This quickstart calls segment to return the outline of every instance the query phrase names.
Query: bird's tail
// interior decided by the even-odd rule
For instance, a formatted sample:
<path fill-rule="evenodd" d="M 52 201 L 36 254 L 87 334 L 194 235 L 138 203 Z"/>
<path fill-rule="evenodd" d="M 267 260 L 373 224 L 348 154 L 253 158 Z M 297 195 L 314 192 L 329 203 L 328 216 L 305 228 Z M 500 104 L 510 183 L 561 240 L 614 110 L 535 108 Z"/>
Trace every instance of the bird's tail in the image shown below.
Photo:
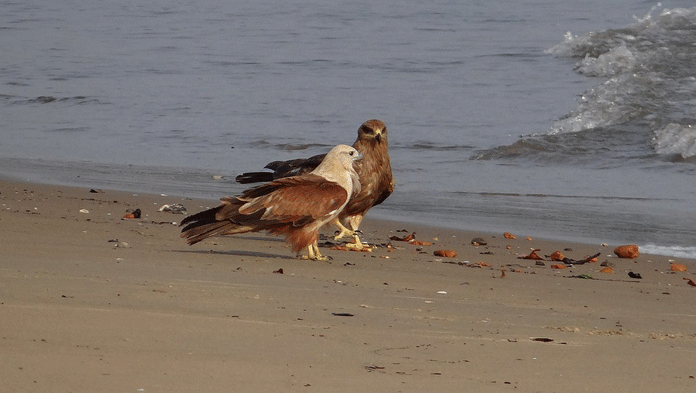
<path fill-rule="evenodd" d="M 238 175 L 235 179 L 237 183 L 244 184 L 264 182 L 269 182 L 274 180 L 274 176 L 272 172 L 248 172 Z"/>
<path fill-rule="evenodd" d="M 216 221 L 216 214 L 224 205 L 209 209 L 187 217 L 181 221 L 180 226 L 185 226 L 182 230 L 181 237 L 185 239 L 190 246 L 207 238 L 219 235 L 229 235 L 237 233 L 242 233 L 250 231 L 249 227 L 239 225 L 229 220 Z"/>

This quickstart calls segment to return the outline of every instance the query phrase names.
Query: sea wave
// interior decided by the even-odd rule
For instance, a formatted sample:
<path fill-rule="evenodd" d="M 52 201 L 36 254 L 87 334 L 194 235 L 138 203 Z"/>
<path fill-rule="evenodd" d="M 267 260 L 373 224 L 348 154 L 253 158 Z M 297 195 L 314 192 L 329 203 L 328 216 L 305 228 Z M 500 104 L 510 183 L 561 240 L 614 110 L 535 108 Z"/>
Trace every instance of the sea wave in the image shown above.
<path fill-rule="evenodd" d="M 657 153 L 666 156 L 672 155 L 677 159 L 688 159 L 696 156 L 696 129 L 690 125 L 684 126 L 679 124 L 671 123 L 664 127 L 655 131 L 654 143 Z"/>
<path fill-rule="evenodd" d="M 672 246 L 663 246 L 652 244 L 647 244 L 639 247 L 642 252 L 648 254 L 660 255 L 669 256 L 677 258 L 681 258 L 690 259 L 696 258 L 696 247 Z"/>
<path fill-rule="evenodd" d="M 603 158 L 595 163 L 600 166 L 632 165 L 629 159 L 645 161 L 696 162 L 696 118 L 693 111 L 696 98 L 696 54 L 693 44 L 696 40 L 696 8 L 663 9 L 653 16 L 659 4 L 628 27 L 589 32 L 578 36 L 567 31 L 562 42 L 545 51 L 555 56 L 578 59 L 573 69 L 583 76 L 603 80 L 594 87 L 582 93 L 577 108 L 560 118 L 546 131 L 521 137 L 516 143 L 475 153 L 473 159 L 501 159 L 528 158 L 547 161 L 592 162 L 600 152 Z"/>
<path fill-rule="evenodd" d="M 605 78 L 604 82 L 583 93 L 577 108 L 557 121 L 548 131 L 549 135 L 581 132 L 593 129 L 629 125 L 637 132 L 644 132 L 650 135 L 653 151 L 659 155 L 668 157 L 679 156 L 684 159 L 696 156 L 696 132 L 693 105 L 696 100 L 696 69 L 692 66 L 696 61 L 696 53 L 693 49 L 693 44 L 696 40 L 696 8 L 662 9 L 656 17 L 651 14 L 662 5 L 658 4 L 644 17 L 635 19 L 635 23 L 627 27 L 587 33 L 579 36 L 568 32 L 561 43 L 547 50 L 548 54 L 579 59 L 575 66 L 575 71 L 588 77 Z"/>

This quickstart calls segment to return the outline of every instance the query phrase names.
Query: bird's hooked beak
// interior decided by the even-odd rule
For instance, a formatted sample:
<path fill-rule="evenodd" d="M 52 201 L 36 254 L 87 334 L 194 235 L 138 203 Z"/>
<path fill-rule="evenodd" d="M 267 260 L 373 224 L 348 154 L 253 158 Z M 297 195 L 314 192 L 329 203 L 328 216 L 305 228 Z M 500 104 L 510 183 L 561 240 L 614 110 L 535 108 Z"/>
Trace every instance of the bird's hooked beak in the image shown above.
<path fill-rule="evenodd" d="M 382 135 L 382 133 L 381 132 L 377 132 L 375 136 L 375 140 L 379 143 L 381 143 Z"/>
<path fill-rule="evenodd" d="M 357 157 L 354 159 L 357 161 L 361 160 L 365 157 L 364 156 L 361 152 L 358 151 L 357 153 Z"/>

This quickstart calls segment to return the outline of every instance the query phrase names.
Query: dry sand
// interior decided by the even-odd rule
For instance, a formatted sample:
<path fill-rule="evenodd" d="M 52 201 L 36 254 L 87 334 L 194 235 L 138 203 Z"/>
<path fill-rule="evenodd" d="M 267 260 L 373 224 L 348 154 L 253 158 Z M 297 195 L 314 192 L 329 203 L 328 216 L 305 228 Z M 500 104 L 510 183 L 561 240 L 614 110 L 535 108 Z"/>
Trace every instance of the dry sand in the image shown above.
<path fill-rule="evenodd" d="M 696 261 L 676 260 L 687 267 L 687 272 L 671 272 L 670 257 L 643 255 L 631 261 L 612 256 L 613 246 L 574 244 L 525 239 L 524 232 L 511 241 L 498 234 L 476 233 L 368 219 L 363 225 L 365 241 L 387 245 L 389 238 L 415 231 L 418 240 L 435 242 L 425 247 L 392 240 L 393 251 L 381 246 L 370 253 L 321 249 L 330 262 L 311 262 L 296 259 L 280 239 L 257 234 L 211 239 L 189 248 L 179 236 L 179 215 L 157 211 L 162 204 L 180 203 L 194 213 L 217 202 L 109 191 L 90 193 L 88 189 L 30 184 L 5 180 L 0 183 L 0 379 L 8 392 L 500 392 L 696 392 L 696 290 L 684 278 L 696 279 Z M 541 256 L 560 250 L 574 260 L 601 251 L 599 261 L 559 270 L 517 257 L 537 247 Z M 458 258 L 433 257 L 435 249 L 454 249 Z M 143 211 L 141 219 L 122 220 L 127 208 Z M 603 260 L 614 264 L 614 274 L 599 272 Z M 487 246 L 471 246 L 474 236 L 486 239 Z M 630 279 L 628 271 L 641 274 L 642 279 Z"/>

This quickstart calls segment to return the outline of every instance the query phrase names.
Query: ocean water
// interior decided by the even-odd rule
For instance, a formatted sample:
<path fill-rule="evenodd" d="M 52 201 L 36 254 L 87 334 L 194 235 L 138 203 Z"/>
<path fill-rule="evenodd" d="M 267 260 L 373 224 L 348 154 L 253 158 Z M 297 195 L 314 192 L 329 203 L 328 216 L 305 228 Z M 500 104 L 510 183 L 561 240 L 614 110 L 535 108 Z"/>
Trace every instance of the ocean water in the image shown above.
<path fill-rule="evenodd" d="M 359 124 L 375 117 L 386 122 L 397 188 L 393 196 L 369 213 L 373 217 L 470 229 L 591 242 L 637 243 L 646 251 L 682 257 L 696 257 L 696 8 L 691 0 L 655 1 L 438 1 L 423 3 L 390 0 L 379 2 L 259 1 L 243 5 L 208 1 L 0 1 L 0 173 L 26 180 L 88 187 L 111 188 L 215 199 L 245 189 L 232 180 L 241 172 L 261 169 L 268 161 L 311 156 L 354 141 Z"/>

